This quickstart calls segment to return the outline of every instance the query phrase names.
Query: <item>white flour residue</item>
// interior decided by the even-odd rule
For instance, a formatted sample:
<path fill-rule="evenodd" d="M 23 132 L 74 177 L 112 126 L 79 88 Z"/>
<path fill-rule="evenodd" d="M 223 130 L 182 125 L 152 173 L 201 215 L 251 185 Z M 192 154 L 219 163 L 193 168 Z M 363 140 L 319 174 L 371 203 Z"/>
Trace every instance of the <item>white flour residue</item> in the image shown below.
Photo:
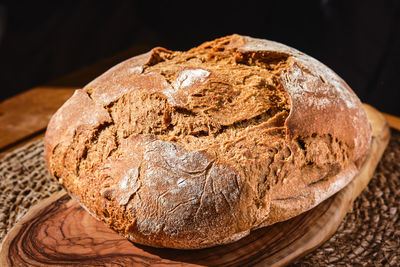
<path fill-rule="evenodd" d="M 316 86 L 320 78 L 315 77 L 305 72 L 295 63 L 294 63 L 288 72 L 284 73 L 282 76 L 285 87 L 291 97 L 293 102 L 296 102 L 306 104 L 311 108 L 317 108 L 318 110 L 322 110 L 328 106 L 336 104 L 339 98 L 336 94 L 331 92 L 332 86 L 327 84 L 323 84 Z"/>
<path fill-rule="evenodd" d="M 137 185 L 138 173 L 138 169 L 136 168 L 132 168 L 126 172 L 121 182 L 120 183 L 120 189 L 123 190 L 128 190 L 133 188 Z"/>
<path fill-rule="evenodd" d="M 176 93 L 176 89 L 171 86 L 168 86 L 167 88 L 162 91 L 162 92 L 167 98 L 169 103 L 173 105 L 177 105 L 176 101 L 175 100 L 174 96 Z"/>
<path fill-rule="evenodd" d="M 179 93 L 189 95 L 190 91 L 184 89 L 189 87 L 195 84 L 195 83 L 204 82 L 211 73 L 203 69 L 187 69 L 182 71 L 181 71 L 172 86 L 169 85 L 164 88 L 167 88 L 162 91 L 164 95 L 168 97 L 168 102 L 173 105 L 184 104 L 182 103 L 177 103 L 176 98 Z"/>
<path fill-rule="evenodd" d="M 179 196 L 189 192 L 193 195 L 199 196 L 201 194 L 203 187 L 202 181 L 204 181 L 207 168 L 210 162 L 206 157 L 199 152 L 190 152 L 172 143 L 159 140 L 147 143 L 143 157 L 145 162 L 147 162 L 146 172 L 142 179 L 146 186 L 150 187 L 154 187 L 154 191 L 158 188 L 163 187 L 171 194 Z"/>
<path fill-rule="evenodd" d="M 182 88 L 188 87 L 196 83 L 200 82 L 204 82 L 206 79 L 210 74 L 211 73 L 203 69 L 187 69 L 180 72 L 180 73 L 176 80 L 175 87 L 179 89 Z"/>
<path fill-rule="evenodd" d="M 128 73 L 133 74 L 139 74 L 143 72 L 143 67 L 141 66 L 134 66 L 136 67 L 132 67 L 128 69 Z"/>
<path fill-rule="evenodd" d="M 349 90 L 346 86 L 344 81 L 334 72 L 329 68 L 317 60 L 302 53 L 298 54 L 300 55 L 296 55 L 296 58 L 313 73 L 318 73 L 322 76 L 325 81 L 333 86 L 332 90 L 333 89 L 338 97 L 343 101 L 347 108 L 356 108 L 358 103 L 357 102 L 357 96 Z"/>
<path fill-rule="evenodd" d="M 359 103 L 357 96 L 352 91 L 348 89 L 345 82 L 332 70 L 317 60 L 291 47 L 272 41 L 246 37 L 246 44 L 241 48 L 244 50 L 273 51 L 287 54 L 298 61 L 313 74 L 319 74 L 324 81 L 332 87 L 318 87 L 313 89 L 310 93 L 316 90 L 320 91 L 329 89 L 332 96 L 327 98 L 324 100 L 320 99 L 316 100 L 309 100 L 313 102 L 308 104 L 315 104 L 319 110 L 324 107 L 323 105 L 335 104 L 336 105 L 340 103 L 339 107 L 343 109 L 342 105 L 350 109 L 354 109 L 358 107 Z M 300 92 L 294 92 L 297 91 L 307 91 L 308 88 L 306 88 L 299 86 L 292 88 L 291 93 L 299 96 Z M 299 85 L 303 82 L 299 79 L 296 83 Z M 291 74 L 296 77 L 296 72 Z M 329 98 L 330 101 L 326 100 Z"/>
<path fill-rule="evenodd" d="M 332 101 L 330 99 L 326 98 L 316 98 L 313 100 L 313 104 L 315 107 L 316 105 L 318 109 L 323 109 L 321 108 L 332 104 Z"/>

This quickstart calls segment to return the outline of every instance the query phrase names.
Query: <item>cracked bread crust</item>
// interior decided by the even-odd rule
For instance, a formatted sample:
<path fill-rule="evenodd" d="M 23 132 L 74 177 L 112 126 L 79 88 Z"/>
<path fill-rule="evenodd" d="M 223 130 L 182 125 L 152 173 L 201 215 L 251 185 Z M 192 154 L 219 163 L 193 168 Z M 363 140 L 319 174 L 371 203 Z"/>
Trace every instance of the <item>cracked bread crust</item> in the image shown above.
<path fill-rule="evenodd" d="M 51 174 L 94 216 L 122 235 L 137 243 L 158 247 L 195 249 L 233 242 L 249 234 L 251 230 L 291 218 L 310 209 L 341 189 L 356 175 L 368 151 L 371 137 L 371 129 L 365 113 L 358 98 L 343 80 L 323 64 L 296 50 L 275 42 L 236 35 L 210 41 L 183 53 L 159 48 L 120 63 L 75 93 L 57 112 L 50 121 L 45 138 L 46 161 Z"/>

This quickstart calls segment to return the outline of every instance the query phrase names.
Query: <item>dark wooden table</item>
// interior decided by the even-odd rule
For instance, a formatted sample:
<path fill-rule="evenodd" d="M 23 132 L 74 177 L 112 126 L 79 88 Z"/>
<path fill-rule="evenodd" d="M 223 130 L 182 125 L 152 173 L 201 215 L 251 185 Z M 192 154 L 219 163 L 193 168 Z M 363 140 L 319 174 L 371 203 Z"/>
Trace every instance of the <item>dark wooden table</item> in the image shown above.
<path fill-rule="evenodd" d="M 49 120 L 54 112 L 73 94 L 74 90 L 82 87 L 96 77 L 114 65 L 123 60 L 144 52 L 151 48 L 143 46 L 134 46 L 129 49 L 122 52 L 112 57 L 104 59 L 92 65 L 72 73 L 52 82 L 31 89 L 25 92 L 10 98 L 0 103 L 0 154 L 5 153 L 36 139 L 42 138 Z M 384 114 L 391 127 L 400 130 L 400 118 L 389 114 Z"/>

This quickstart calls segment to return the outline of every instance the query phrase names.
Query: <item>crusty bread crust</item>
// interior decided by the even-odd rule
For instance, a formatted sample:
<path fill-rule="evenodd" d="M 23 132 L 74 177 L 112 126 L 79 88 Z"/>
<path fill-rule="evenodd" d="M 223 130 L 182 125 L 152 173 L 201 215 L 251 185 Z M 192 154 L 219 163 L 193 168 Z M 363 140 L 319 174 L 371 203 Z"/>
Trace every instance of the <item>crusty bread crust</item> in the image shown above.
<path fill-rule="evenodd" d="M 159 48 L 120 63 L 75 93 L 53 116 L 48 126 L 45 139 L 46 161 L 51 174 L 94 216 L 116 231 L 135 242 L 151 246 L 189 249 L 202 248 L 235 241 L 249 234 L 251 230 L 291 218 L 310 209 L 341 189 L 356 175 L 369 149 L 371 137 L 371 128 L 358 98 L 345 82 L 322 63 L 294 49 L 275 42 L 237 35 L 233 35 L 205 43 L 186 52 L 175 52 Z"/>

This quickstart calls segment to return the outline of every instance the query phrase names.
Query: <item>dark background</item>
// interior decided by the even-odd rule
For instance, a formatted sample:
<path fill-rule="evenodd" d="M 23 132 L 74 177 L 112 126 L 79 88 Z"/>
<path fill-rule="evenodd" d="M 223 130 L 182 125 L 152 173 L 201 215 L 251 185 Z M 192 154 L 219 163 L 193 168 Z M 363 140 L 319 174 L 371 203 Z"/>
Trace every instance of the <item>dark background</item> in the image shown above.
<path fill-rule="evenodd" d="M 25 90 L 52 80 L 133 46 L 139 46 L 150 49 L 155 46 L 162 46 L 174 50 L 186 50 L 203 42 L 234 33 L 278 41 L 298 49 L 320 60 L 344 78 L 362 100 L 385 112 L 400 116 L 400 81 L 400 0 L 363 0 L 261 1 L 220 2 L 216 1 L 158 1 L 136 1 L 18 1 L 0 2 L 0 101 Z"/>

